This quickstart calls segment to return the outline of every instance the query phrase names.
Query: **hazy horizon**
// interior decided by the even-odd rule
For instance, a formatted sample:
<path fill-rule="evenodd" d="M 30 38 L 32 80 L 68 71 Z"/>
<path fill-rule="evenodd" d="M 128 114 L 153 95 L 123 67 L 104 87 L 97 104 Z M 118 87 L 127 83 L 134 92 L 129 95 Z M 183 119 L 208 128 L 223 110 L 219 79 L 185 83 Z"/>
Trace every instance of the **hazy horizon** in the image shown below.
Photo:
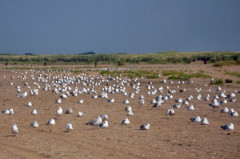
<path fill-rule="evenodd" d="M 118 1 L 104 0 L 100 1 L 96 0 L 89 1 L 77 0 L 71 0 L 67 1 L 61 0 L 55 0 L 49 1 L 45 0 L 39 1 L 24 0 L 20 1 L 16 0 L 1 0 L 0 5 L 0 53 L 25 54 L 25 53 L 42 54 L 77 54 L 92 51 L 98 54 L 119 53 L 137 54 L 140 53 L 155 53 L 168 51 L 187 52 L 240 51 L 240 19 L 239 0 L 212 0 L 214 1 L 200 0 L 195 1 L 189 0 L 152 0 L 148 1 L 142 0 L 134 0 L 130 1 L 124 0 Z"/>

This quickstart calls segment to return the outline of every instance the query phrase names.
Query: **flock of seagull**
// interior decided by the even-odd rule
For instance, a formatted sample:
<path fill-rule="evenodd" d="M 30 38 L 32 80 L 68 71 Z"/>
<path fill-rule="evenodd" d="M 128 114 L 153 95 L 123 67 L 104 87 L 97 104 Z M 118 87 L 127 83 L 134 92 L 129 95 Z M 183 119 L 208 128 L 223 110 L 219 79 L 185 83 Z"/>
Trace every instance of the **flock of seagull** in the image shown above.
<path fill-rule="evenodd" d="M 96 76 L 92 75 L 92 76 L 82 73 L 79 75 L 71 75 L 71 73 L 66 71 L 61 72 L 55 71 L 41 71 L 32 70 L 28 71 L 18 72 L 11 71 L 17 75 L 10 77 L 10 85 L 16 88 L 17 96 L 19 98 L 24 98 L 29 95 L 32 96 L 36 96 L 40 93 L 46 91 L 51 91 L 51 92 L 59 95 L 59 99 L 56 99 L 56 104 L 61 104 L 63 100 L 72 96 L 75 97 L 82 94 L 87 94 L 91 95 L 93 99 L 100 98 L 108 99 L 109 103 L 114 103 L 115 99 L 113 98 L 109 99 L 108 94 L 121 94 L 130 98 L 135 98 L 135 96 L 139 96 L 139 104 L 143 105 L 147 103 L 144 99 L 144 95 L 139 95 L 140 89 L 144 86 L 141 82 L 141 78 L 133 78 L 135 79 L 124 78 L 120 76 L 113 77 L 109 76 L 102 76 L 100 75 Z M 169 81 L 164 79 L 161 86 L 156 89 L 152 82 L 148 82 L 146 87 L 147 91 L 147 95 L 156 97 L 149 102 L 155 107 L 160 107 L 166 103 L 170 99 L 174 99 L 174 94 L 178 92 L 187 92 L 183 84 L 192 84 L 194 81 L 185 82 L 187 81 Z M 236 102 L 236 94 L 240 93 L 240 92 L 236 90 L 228 94 L 219 86 L 215 91 L 215 95 L 212 99 L 212 102 L 208 105 L 214 108 L 219 108 L 225 105 L 229 102 Z M 166 115 L 174 115 L 176 110 L 181 108 L 182 105 L 186 105 L 188 111 L 194 111 L 195 109 L 194 105 L 188 104 L 195 98 L 191 95 L 185 99 L 180 98 L 176 99 L 172 108 L 167 110 Z M 87 123 L 89 125 L 94 125 L 100 128 L 106 128 L 109 126 L 107 114 L 101 114 Z M 208 120 L 205 116 L 202 120 L 200 116 L 197 116 L 189 119 L 193 122 L 198 122 L 205 126 L 209 124 Z M 131 102 L 127 99 L 122 102 L 126 105 L 125 110 L 128 116 L 133 116 L 134 114 L 132 107 L 128 104 Z M 204 100 L 200 93 L 203 89 L 199 88 L 195 88 L 195 92 L 199 93 L 196 97 L 197 100 L 202 101 L 200 100 L 210 101 L 211 97 L 208 93 Z M 221 111 L 221 113 L 228 113 L 233 117 L 238 117 L 238 112 L 233 109 L 229 109 L 225 106 Z M 14 84 L 14 78 L 22 79 L 24 86 L 29 90 L 22 93 L 21 86 Z M 234 123 L 229 123 L 221 126 L 222 130 L 234 130 Z M 12 135 L 17 135 L 19 132 L 18 126 L 13 123 L 11 130 Z M 3 114 L 14 115 L 15 113 L 13 108 L 1 111 Z M 146 123 L 141 125 L 140 126 L 140 130 L 150 130 L 150 123 Z M 65 127 L 67 131 L 71 131 L 74 128 L 72 123 L 67 123 Z M 62 116 L 64 112 L 60 106 L 56 111 L 56 116 Z M 52 126 L 56 124 L 54 117 L 47 122 L 47 125 Z M 126 118 L 121 121 L 122 126 L 130 124 L 130 120 Z M 40 127 L 37 121 L 34 121 L 29 125 L 34 128 Z M 65 110 L 65 114 L 72 114 L 73 112 L 72 108 Z M 83 112 L 78 112 L 77 117 L 82 117 L 86 114 Z M 33 104 L 30 101 L 25 105 L 32 108 Z M 33 115 L 39 114 L 35 108 L 31 113 Z M 85 100 L 80 99 L 77 104 L 83 104 Z M 169 84 L 176 87 L 176 89 L 170 89 Z M 127 87 L 132 88 L 131 92 L 127 92 Z M 100 93 L 95 89 L 100 86 Z M 215 90 L 208 89 L 209 93 Z M 205 84 L 206 88 L 209 85 Z M 212 78 L 211 82 L 215 80 Z M 27 78 L 29 82 L 26 82 Z"/>

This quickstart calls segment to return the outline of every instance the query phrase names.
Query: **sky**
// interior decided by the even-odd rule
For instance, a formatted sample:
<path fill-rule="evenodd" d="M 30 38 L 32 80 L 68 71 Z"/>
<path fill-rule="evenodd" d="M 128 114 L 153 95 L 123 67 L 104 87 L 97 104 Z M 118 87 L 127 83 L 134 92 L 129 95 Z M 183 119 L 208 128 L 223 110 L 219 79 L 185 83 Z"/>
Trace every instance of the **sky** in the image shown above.
<path fill-rule="evenodd" d="M 0 53 L 11 53 L 22 54 L 26 53 L 43 54 L 74 54 L 92 51 L 99 53 L 153 53 L 165 51 L 193 52 L 208 51 L 240 51 L 240 0 L 35 0 L 0 0 Z"/>

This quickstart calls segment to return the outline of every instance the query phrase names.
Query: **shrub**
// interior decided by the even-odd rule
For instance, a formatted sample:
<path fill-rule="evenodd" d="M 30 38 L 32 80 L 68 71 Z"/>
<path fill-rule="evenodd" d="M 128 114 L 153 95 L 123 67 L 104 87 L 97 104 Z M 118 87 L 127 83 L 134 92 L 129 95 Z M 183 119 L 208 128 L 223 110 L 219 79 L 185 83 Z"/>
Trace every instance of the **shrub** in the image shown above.
<path fill-rule="evenodd" d="M 224 80 L 218 79 L 214 82 L 212 83 L 218 85 L 223 85 L 224 82 L 222 81 Z"/>
<path fill-rule="evenodd" d="M 177 76 L 171 75 L 173 76 L 168 77 L 168 79 L 177 80 L 182 80 L 189 81 L 190 78 L 185 76 Z"/>
<path fill-rule="evenodd" d="M 240 84 L 240 80 L 239 81 L 238 79 L 237 84 Z"/>
<path fill-rule="evenodd" d="M 225 83 L 231 83 L 234 82 L 230 79 L 225 79 Z"/>

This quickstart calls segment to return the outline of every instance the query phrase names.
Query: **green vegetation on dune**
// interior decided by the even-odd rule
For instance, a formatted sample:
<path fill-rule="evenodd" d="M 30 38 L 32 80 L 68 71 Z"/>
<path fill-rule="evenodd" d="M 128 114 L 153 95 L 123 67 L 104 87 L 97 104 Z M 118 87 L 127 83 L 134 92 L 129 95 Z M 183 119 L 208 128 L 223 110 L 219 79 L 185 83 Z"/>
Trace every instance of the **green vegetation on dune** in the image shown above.
<path fill-rule="evenodd" d="M 113 71 L 107 70 L 103 70 L 99 73 L 102 75 L 109 75 L 113 77 L 119 76 L 121 75 L 125 77 L 133 78 L 138 77 L 143 77 L 148 79 L 152 79 L 159 78 L 159 74 L 157 72 L 151 71 L 141 70 L 137 70 L 133 71 L 135 70 L 121 71 Z"/>
<path fill-rule="evenodd" d="M 240 77 L 240 73 L 238 72 L 229 72 L 225 71 L 225 74 L 228 74 L 232 76 Z"/>
<path fill-rule="evenodd" d="M 217 79 L 212 83 L 210 84 L 223 85 L 224 83 L 222 79 L 221 79 Z"/>
<path fill-rule="evenodd" d="M 0 54 L 0 63 L 8 62 L 10 64 L 42 64 L 44 61 L 48 64 L 94 64 L 95 60 L 102 64 L 117 64 L 119 61 L 121 65 L 127 63 L 136 64 L 142 63 L 153 64 L 177 64 L 179 63 L 184 64 L 188 64 L 192 62 L 200 61 L 204 61 L 207 63 L 215 63 L 215 66 L 219 66 L 236 64 L 240 64 L 240 52 L 230 52 L 226 51 L 212 52 L 183 52 L 169 51 L 167 52 L 163 52 L 152 54 L 117 54 L 119 53 L 113 54 L 90 54 L 68 55 L 64 55 L 60 54 L 56 55 L 35 55 L 31 53 L 24 55 Z"/>
<path fill-rule="evenodd" d="M 195 73 L 187 73 L 180 71 L 163 71 L 162 74 L 164 76 L 169 76 L 168 79 L 181 80 L 190 80 L 190 79 L 195 77 L 196 78 L 210 78 L 212 77 L 206 74 L 204 74 L 204 71 L 200 70 L 199 72 Z"/>

